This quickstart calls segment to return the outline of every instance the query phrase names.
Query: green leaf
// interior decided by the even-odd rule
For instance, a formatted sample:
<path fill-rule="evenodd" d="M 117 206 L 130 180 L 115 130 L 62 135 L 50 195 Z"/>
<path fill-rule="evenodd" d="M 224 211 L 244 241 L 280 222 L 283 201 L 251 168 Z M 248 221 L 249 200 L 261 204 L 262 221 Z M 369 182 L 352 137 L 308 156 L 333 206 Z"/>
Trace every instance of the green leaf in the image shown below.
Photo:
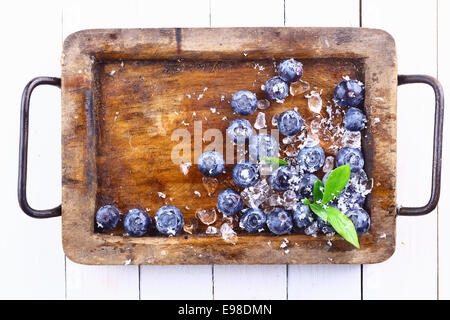
<path fill-rule="evenodd" d="M 310 203 L 309 205 L 312 211 L 317 215 L 323 220 L 327 223 L 328 217 L 327 213 L 322 205 L 314 203 Z"/>
<path fill-rule="evenodd" d="M 308 205 L 312 203 L 308 200 L 310 199 L 304 198 L 302 201 L 303 204 Z"/>
<path fill-rule="evenodd" d="M 321 189 L 323 186 L 323 184 L 321 180 L 317 179 L 314 183 L 313 194 L 313 199 L 315 203 L 322 200 L 323 196 L 323 193 Z"/>
<path fill-rule="evenodd" d="M 348 164 L 343 166 L 338 167 L 333 170 L 328 177 L 326 182 L 323 194 L 322 204 L 326 205 L 328 203 L 340 193 L 344 189 L 347 184 L 350 177 L 350 167 Z"/>
<path fill-rule="evenodd" d="M 288 162 L 282 159 L 281 159 L 274 157 L 264 157 L 260 159 L 262 161 L 270 163 L 274 165 L 288 165 Z"/>
<path fill-rule="evenodd" d="M 338 210 L 333 207 L 329 206 L 325 209 L 328 217 L 328 221 L 333 227 L 343 238 L 354 246 L 359 249 L 360 247 L 356 230 L 354 225 L 352 221 L 344 214 Z"/>

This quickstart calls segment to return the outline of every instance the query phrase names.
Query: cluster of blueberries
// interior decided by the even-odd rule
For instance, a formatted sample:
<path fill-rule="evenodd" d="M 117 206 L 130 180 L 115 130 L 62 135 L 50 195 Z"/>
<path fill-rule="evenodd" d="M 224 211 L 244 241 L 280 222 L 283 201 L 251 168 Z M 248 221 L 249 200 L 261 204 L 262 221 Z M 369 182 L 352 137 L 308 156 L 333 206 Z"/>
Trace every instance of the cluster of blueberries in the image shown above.
<path fill-rule="evenodd" d="M 162 235 L 173 236 L 183 227 L 184 223 L 183 215 L 177 207 L 170 205 L 166 205 L 159 208 L 154 217 L 156 230 L 157 229 Z M 123 222 L 124 228 L 129 235 L 137 237 L 143 236 L 149 231 L 152 221 L 149 215 L 145 211 L 135 208 L 128 211 L 125 215 Z M 110 205 L 106 205 L 97 210 L 96 217 L 96 222 L 98 227 L 102 230 L 110 230 L 116 228 L 120 220 L 120 211 L 114 206 Z"/>
<path fill-rule="evenodd" d="M 217 209 L 226 216 L 232 216 L 242 211 L 239 226 L 249 232 L 263 231 L 266 225 L 272 233 L 279 235 L 291 232 L 295 224 L 299 229 L 312 228 L 327 234 L 334 233 L 333 227 L 312 213 L 308 205 L 298 202 L 292 211 L 281 208 L 274 208 L 267 214 L 259 208 L 249 208 L 245 209 L 241 195 L 233 189 L 226 189 L 220 193 L 217 199 Z M 254 135 L 250 121 L 240 118 L 231 121 L 227 129 L 227 136 L 237 144 L 249 143 L 249 151 L 250 161 L 246 160 L 236 164 L 233 169 L 232 175 L 234 183 L 243 188 L 254 186 L 261 179 L 257 163 L 264 157 L 275 157 L 278 153 L 278 142 L 269 134 Z M 268 179 L 269 184 L 274 190 L 282 192 L 293 189 L 300 201 L 308 197 L 312 202 L 314 182 L 319 179 L 314 173 L 324 166 L 325 152 L 320 146 L 302 147 L 297 157 L 298 169 L 288 165 L 277 168 Z M 364 157 L 359 149 L 346 147 L 339 150 L 336 156 L 336 166 L 350 165 L 352 176 L 348 185 L 330 205 L 337 208 L 345 202 L 345 213 L 353 222 L 359 235 L 367 231 L 370 225 L 370 218 L 367 212 L 362 208 L 365 200 L 365 194 L 359 191 L 355 183 L 367 177 L 363 169 Z M 364 85 L 357 80 L 345 79 L 336 86 L 334 93 L 334 100 L 337 105 L 348 108 L 343 119 L 344 128 L 350 131 L 359 131 L 365 128 L 366 118 L 361 110 L 356 107 L 364 100 Z M 282 61 L 278 68 L 278 76 L 268 80 L 265 85 L 265 90 L 269 99 L 281 102 L 288 96 L 288 83 L 297 81 L 303 76 L 303 68 L 301 63 L 293 59 Z M 216 176 L 223 172 L 226 165 L 222 155 L 214 151 L 206 151 L 198 159 L 199 172 L 207 176 Z M 286 136 L 295 136 L 301 131 L 304 121 L 297 111 L 289 110 L 282 113 L 278 118 L 277 124 L 280 133 Z M 235 93 L 231 100 L 231 105 L 235 113 L 245 116 L 253 113 L 257 106 L 257 97 L 252 92 L 243 90 Z M 329 173 L 323 177 L 324 185 Z"/>

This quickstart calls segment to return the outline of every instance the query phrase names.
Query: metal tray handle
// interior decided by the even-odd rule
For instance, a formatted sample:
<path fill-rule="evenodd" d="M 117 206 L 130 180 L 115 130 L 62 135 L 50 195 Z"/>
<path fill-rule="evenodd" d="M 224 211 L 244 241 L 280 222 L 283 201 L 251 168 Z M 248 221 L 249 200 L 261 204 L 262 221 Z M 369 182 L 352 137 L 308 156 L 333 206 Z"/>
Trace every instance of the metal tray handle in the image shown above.
<path fill-rule="evenodd" d="M 400 216 L 418 216 L 427 214 L 434 210 L 438 203 L 440 195 L 441 177 L 442 150 L 443 130 L 444 108 L 444 98 L 443 89 L 438 80 L 430 76 L 424 75 L 398 75 L 398 85 L 401 85 L 413 83 L 422 83 L 430 85 L 433 89 L 435 94 L 435 115 L 434 126 L 433 149 L 432 174 L 431 195 L 427 205 L 420 207 L 399 207 L 397 213 Z"/>
<path fill-rule="evenodd" d="M 49 85 L 61 87 L 61 79 L 52 77 L 38 77 L 31 80 L 25 87 L 22 95 L 21 106 L 20 129 L 19 156 L 18 192 L 18 199 L 21 209 L 29 216 L 35 218 L 47 218 L 59 216 L 61 215 L 61 205 L 51 209 L 41 210 L 32 209 L 28 203 L 26 191 L 27 177 L 27 167 L 28 145 L 29 119 L 29 107 L 31 95 L 35 88 L 40 85 Z"/>
<path fill-rule="evenodd" d="M 444 98 L 442 85 L 434 78 L 426 75 L 398 75 L 398 85 L 402 85 L 412 83 L 424 83 L 430 85 L 433 89 L 435 93 L 435 119 L 434 130 L 433 153 L 432 178 L 431 195 L 427 205 L 420 207 L 399 207 L 397 215 L 406 216 L 415 216 L 427 214 L 435 209 L 439 200 L 441 180 L 442 146 L 443 132 Z M 29 107 L 31 95 L 34 89 L 40 85 L 52 85 L 61 88 L 61 79 L 52 77 L 37 77 L 30 81 L 24 89 L 21 102 L 21 117 L 19 161 L 18 196 L 20 208 L 28 215 L 34 218 L 45 218 L 61 216 L 61 205 L 51 209 L 43 210 L 37 210 L 30 207 L 28 203 L 26 193 L 27 171 L 28 138 L 29 124 Z"/>

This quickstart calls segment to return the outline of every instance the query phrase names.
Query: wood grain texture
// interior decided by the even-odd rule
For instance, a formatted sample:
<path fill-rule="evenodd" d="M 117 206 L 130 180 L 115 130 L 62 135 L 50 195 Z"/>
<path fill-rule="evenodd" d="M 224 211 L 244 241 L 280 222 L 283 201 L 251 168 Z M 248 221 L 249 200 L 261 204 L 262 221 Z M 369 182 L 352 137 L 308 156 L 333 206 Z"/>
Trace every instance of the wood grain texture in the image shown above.
<path fill-rule="evenodd" d="M 189 29 L 99 30 L 78 32 L 68 37 L 64 44 L 62 85 L 63 91 L 63 240 L 66 254 L 77 262 L 96 264 L 122 264 L 130 258 L 133 264 L 248 263 L 347 263 L 374 262 L 386 259 L 393 253 L 395 201 L 395 139 L 396 60 L 394 42 L 387 33 L 377 30 L 342 28 L 336 29 L 304 28 L 262 28 L 246 29 L 234 28 L 230 29 Z M 375 127 L 369 126 L 365 148 L 368 172 L 379 184 L 374 187 L 370 204 L 372 219 L 371 232 L 361 238 L 362 250 L 349 250 L 351 246 L 336 237 L 333 250 L 329 250 L 324 237 L 313 238 L 297 234 L 288 235 L 289 239 L 294 245 L 289 256 L 267 245 L 267 241 L 282 242 L 279 238 L 269 235 L 241 236 L 237 245 L 231 245 L 216 237 L 199 236 L 195 237 L 181 236 L 170 238 L 157 237 L 129 238 L 118 235 L 107 235 L 94 232 L 93 216 L 98 204 L 98 192 L 102 190 L 101 172 L 107 168 L 99 166 L 103 146 L 101 134 L 109 131 L 101 130 L 103 117 L 99 118 L 102 102 L 97 96 L 101 90 L 109 90 L 102 83 L 101 61 L 117 61 L 133 59 L 136 67 L 141 66 L 139 70 L 145 71 L 145 65 L 153 65 L 156 51 L 158 60 L 187 59 L 208 61 L 220 59 L 231 60 L 238 58 L 245 61 L 280 59 L 290 56 L 301 57 L 305 62 L 312 58 L 329 59 L 329 63 L 347 59 L 354 62 L 364 60 L 361 70 L 367 87 L 366 102 L 382 96 L 384 100 L 375 109 L 365 105 L 367 116 L 382 119 L 381 124 Z M 149 79 L 140 83 L 136 77 L 135 82 L 122 97 L 134 98 L 129 93 L 136 95 Z M 208 206 L 208 196 L 198 199 L 204 208 Z M 169 94 L 166 109 L 174 105 Z M 128 175 L 129 171 L 119 170 L 118 175 Z M 165 105 L 160 96 L 156 96 L 159 100 L 158 106 Z M 387 240 L 378 236 L 382 233 L 388 234 Z M 169 118 L 164 124 L 174 125 Z M 130 144 L 128 135 L 126 146 L 133 148 Z M 297 42 L 298 46 L 286 45 Z M 215 71 L 213 67 L 204 70 Z M 272 39 L 270 44 L 264 39 Z M 147 168 L 138 167 L 135 171 Z M 169 131 L 176 128 L 168 126 Z M 134 164 L 121 162 L 129 166 Z M 381 64 L 384 69 L 380 74 Z"/>

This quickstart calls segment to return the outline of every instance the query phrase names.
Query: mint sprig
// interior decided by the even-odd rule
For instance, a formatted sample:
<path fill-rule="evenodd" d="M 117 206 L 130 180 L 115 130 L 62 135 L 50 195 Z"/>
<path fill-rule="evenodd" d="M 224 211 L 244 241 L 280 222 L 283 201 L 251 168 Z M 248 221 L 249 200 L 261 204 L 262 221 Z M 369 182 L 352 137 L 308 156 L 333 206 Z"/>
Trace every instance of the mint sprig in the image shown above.
<path fill-rule="evenodd" d="M 360 248 L 358 238 L 354 224 L 347 216 L 335 208 L 326 205 L 332 200 L 344 189 L 348 182 L 350 177 L 350 166 L 347 164 L 333 170 L 328 177 L 324 187 L 320 180 L 315 180 L 313 191 L 313 204 L 307 198 L 303 199 L 303 203 L 309 206 L 311 210 L 323 220 L 331 224 L 338 234 L 339 234 L 347 241 L 357 248 Z"/>

